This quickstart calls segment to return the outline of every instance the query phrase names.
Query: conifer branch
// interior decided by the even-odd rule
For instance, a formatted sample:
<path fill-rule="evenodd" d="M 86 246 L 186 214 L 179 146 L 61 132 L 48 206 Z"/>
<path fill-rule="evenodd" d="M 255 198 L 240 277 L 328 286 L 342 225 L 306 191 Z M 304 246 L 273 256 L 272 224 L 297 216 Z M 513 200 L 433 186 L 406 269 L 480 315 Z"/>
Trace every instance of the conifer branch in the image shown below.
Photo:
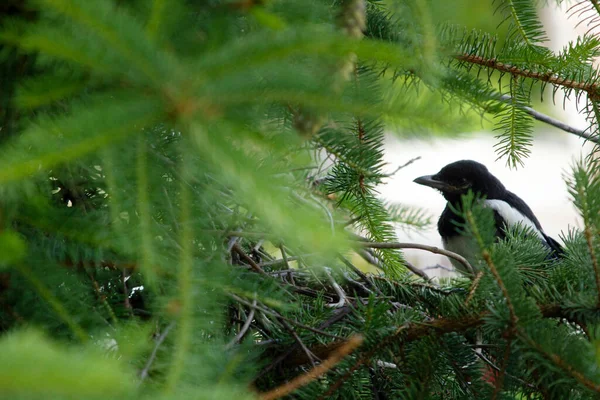
<path fill-rule="evenodd" d="M 598 295 L 598 304 L 600 307 L 600 273 L 597 256 L 595 251 L 594 242 L 593 244 L 594 236 L 588 223 L 586 220 L 585 225 L 584 233 L 586 241 L 592 262 L 592 266 L 593 266 L 596 284 Z"/>
<path fill-rule="evenodd" d="M 461 333 L 471 329 L 477 328 L 484 324 L 487 319 L 493 314 L 489 311 L 484 311 L 477 314 L 473 314 L 460 318 L 440 318 L 434 319 L 424 322 L 416 321 L 405 324 L 400 327 L 392 334 L 381 339 L 372 355 L 396 340 L 404 344 L 412 342 L 433 334 L 441 335 L 449 333 Z M 546 305 L 537 305 L 543 318 L 563 318 L 568 320 L 572 320 L 567 312 L 559 304 L 550 304 Z M 345 339 L 321 345 L 317 345 L 311 348 L 311 352 L 323 359 L 328 357 L 330 353 L 345 343 Z M 296 366 L 305 364 L 308 360 L 302 355 L 298 354 L 294 354 L 287 357 L 286 364 L 290 366 Z M 367 358 L 361 364 L 366 363 Z"/>
<path fill-rule="evenodd" d="M 473 235 L 479 246 L 483 258 L 490 269 L 506 301 L 510 313 L 511 325 L 511 329 L 515 329 L 518 319 L 511 298 L 505 285 L 492 259 L 491 255 L 484 242 L 479 232 L 479 230 L 471 210 L 467 210 L 465 214 L 465 218 L 470 226 Z"/>
<path fill-rule="evenodd" d="M 571 89 L 584 91 L 588 93 L 591 98 L 596 98 L 600 92 L 600 84 L 594 82 L 592 83 L 577 81 L 561 77 L 553 72 L 546 72 L 542 73 L 522 68 L 501 62 L 494 58 L 485 58 L 477 55 L 469 54 L 460 54 L 454 56 L 457 60 L 485 67 L 513 75 L 541 81 Z"/>
<path fill-rule="evenodd" d="M 140 264 L 143 271 L 151 275 L 155 279 L 156 272 L 153 271 L 154 259 L 154 247 L 152 243 L 151 219 L 148 182 L 147 165 L 147 153 L 146 140 L 144 136 L 139 135 L 136 145 L 136 156 L 137 194 L 137 213 L 139 217 L 139 226 L 141 241 L 141 247 Z"/>
<path fill-rule="evenodd" d="M 545 358 L 550 361 L 573 378 L 582 385 L 595 392 L 600 393 L 600 385 L 587 378 L 584 374 L 578 371 L 557 354 L 548 352 L 544 349 L 523 331 L 518 331 L 518 337 L 541 354 Z"/>
<path fill-rule="evenodd" d="M 597 293 L 597 303 L 600 308 L 600 271 L 594 243 L 594 234 L 591 226 L 592 220 L 592 216 L 590 212 L 588 201 L 588 196 L 582 183 L 579 179 L 576 184 L 577 185 L 576 190 L 578 191 L 581 214 L 584 224 L 584 234 L 592 263 L 596 285 Z"/>
<path fill-rule="evenodd" d="M 495 380 L 495 385 L 494 391 L 492 396 L 492 400 L 496 400 L 500 391 L 502 390 L 504 383 L 504 378 L 506 374 L 506 369 L 508 368 L 508 364 L 510 356 L 511 347 L 513 338 L 509 337 L 507 342 L 505 346 L 503 358 L 499 373 Z"/>

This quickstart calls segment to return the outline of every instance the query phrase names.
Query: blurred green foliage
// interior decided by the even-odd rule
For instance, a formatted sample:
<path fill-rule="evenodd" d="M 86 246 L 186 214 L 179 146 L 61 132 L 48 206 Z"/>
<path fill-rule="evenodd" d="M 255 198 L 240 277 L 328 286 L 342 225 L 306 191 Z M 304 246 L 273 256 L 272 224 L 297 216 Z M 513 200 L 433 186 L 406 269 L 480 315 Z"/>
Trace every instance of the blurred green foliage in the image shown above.
<path fill-rule="evenodd" d="M 594 398 L 600 381 L 595 347 L 598 303 L 598 168 L 592 156 L 576 167 L 569 188 L 586 226 L 565 236 L 566 259 L 556 262 L 522 231 L 510 232 L 505 241 L 493 241 L 490 221 L 473 200 L 465 203 L 465 234 L 474 239 L 480 254 L 473 262 L 483 274 L 434 284 L 424 274 L 414 275 L 399 251 L 365 242 L 394 243 L 397 228 L 417 230 L 432 224 L 427 211 L 384 202 L 377 191 L 390 175 L 383 160 L 386 123 L 396 124 L 398 136 L 455 135 L 487 115 L 498 130 L 499 153 L 515 168 L 527 157 L 532 141 L 532 119 L 523 109 L 532 102 L 531 84 L 545 85 L 585 99 L 592 138 L 597 135 L 598 88 L 593 60 L 600 46 L 596 36 L 583 36 L 559 54 L 543 47 L 543 33 L 533 1 L 507 0 L 497 4 L 424 0 L 398 1 L 254 0 L 164 1 L 11 0 L 0 7 L 0 398 L 130 399 L 253 399 L 309 371 L 324 370 L 292 388 L 293 398 L 522 398 Z M 378 273 L 367 276 L 352 264 L 353 257 L 363 257 Z M 478 334 L 485 338 L 487 361 L 474 348 Z M 365 339 L 358 349 L 357 332 Z M 497 22 L 506 19 L 496 36 Z"/>

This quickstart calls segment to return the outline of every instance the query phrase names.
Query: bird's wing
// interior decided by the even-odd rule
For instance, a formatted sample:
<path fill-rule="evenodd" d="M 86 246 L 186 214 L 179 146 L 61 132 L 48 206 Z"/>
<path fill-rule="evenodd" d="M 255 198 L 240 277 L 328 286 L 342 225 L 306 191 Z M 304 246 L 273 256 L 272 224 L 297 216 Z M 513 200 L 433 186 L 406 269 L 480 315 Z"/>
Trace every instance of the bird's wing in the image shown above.
<path fill-rule="evenodd" d="M 559 258 L 564 255 L 564 250 L 560 244 L 557 241 L 550 237 L 544 234 L 546 242 L 552 251 L 551 252 L 551 256 L 554 258 Z"/>
<path fill-rule="evenodd" d="M 514 195 L 517 200 L 516 204 L 519 209 L 505 201 L 496 199 L 484 200 L 484 206 L 488 207 L 493 209 L 497 228 L 504 227 L 512 227 L 520 224 L 531 229 L 550 249 L 552 257 L 556 258 L 561 256 L 564 252 L 561 246 L 557 241 L 545 234 L 539 222 L 530 209 L 521 199 Z M 498 237 L 502 238 L 505 236 L 503 232 L 500 234 L 496 233 Z"/>

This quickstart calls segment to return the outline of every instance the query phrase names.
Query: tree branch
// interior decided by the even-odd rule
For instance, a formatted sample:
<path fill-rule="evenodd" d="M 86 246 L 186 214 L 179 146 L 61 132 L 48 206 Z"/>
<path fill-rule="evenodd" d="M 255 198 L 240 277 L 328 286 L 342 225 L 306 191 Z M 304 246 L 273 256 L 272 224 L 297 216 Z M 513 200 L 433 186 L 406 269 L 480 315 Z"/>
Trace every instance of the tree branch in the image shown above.
<path fill-rule="evenodd" d="M 382 249 L 416 249 L 428 251 L 435 254 L 440 254 L 453 259 L 459 262 L 473 275 L 475 275 L 473 267 L 470 264 L 465 258 L 458 254 L 444 249 L 436 248 L 438 247 L 414 243 L 409 243 L 389 242 L 385 243 L 375 242 L 357 241 L 356 243 L 362 247 L 366 247 Z"/>

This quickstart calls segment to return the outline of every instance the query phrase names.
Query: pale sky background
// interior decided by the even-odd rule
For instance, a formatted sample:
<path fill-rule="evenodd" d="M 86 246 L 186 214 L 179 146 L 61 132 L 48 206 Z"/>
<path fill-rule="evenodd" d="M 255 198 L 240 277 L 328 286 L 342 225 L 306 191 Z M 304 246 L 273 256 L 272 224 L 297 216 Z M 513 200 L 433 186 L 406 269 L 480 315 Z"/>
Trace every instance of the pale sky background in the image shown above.
<path fill-rule="evenodd" d="M 580 226 L 579 218 L 570 201 L 564 180 L 564 174 L 569 172 L 575 160 L 586 154 L 592 145 L 583 146 L 584 140 L 573 135 L 556 129 L 548 125 L 539 125 L 536 131 L 531 154 L 521 169 L 509 170 L 504 159 L 497 161 L 493 146 L 498 141 L 489 134 L 470 134 L 458 139 L 400 140 L 390 134 L 387 141 L 385 158 L 391 171 L 414 157 L 421 156 L 420 160 L 401 170 L 388 180 L 388 184 L 381 186 L 380 191 L 383 198 L 392 202 L 422 207 L 433 215 L 434 223 L 431 229 L 409 235 L 398 229 L 399 240 L 438 246 L 442 246 L 436 225 L 439 216 L 445 206 L 445 200 L 437 191 L 411 182 L 418 176 L 435 173 L 448 163 L 463 159 L 470 159 L 483 163 L 510 190 L 522 198 L 534 211 L 546 233 L 558 240 L 561 232 L 566 232 L 569 226 Z M 569 41 L 576 38 L 575 21 L 567 19 L 566 7 L 560 10 L 553 7 L 544 9 L 540 13 L 550 40 L 550 47 L 555 51 L 562 49 Z M 584 117 L 576 112 L 575 104 L 567 102 L 566 109 L 562 110 L 562 97 L 557 93 L 556 105 L 552 106 L 552 116 L 573 126 L 583 129 L 587 126 Z M 404 253 L 409 261 L 421 268 L 438 264 L 450 267 L 450 263 L 445 257 L 418 250 L 408 250 Z M 440 269 L 426 270 L 430 276 L 438 275 L 445 276 L 449 273 Z M 588 28 L 580 25 L 576 30 L 582 35 Z M 545 102 L 552 104 L 547 95 Z"/>

